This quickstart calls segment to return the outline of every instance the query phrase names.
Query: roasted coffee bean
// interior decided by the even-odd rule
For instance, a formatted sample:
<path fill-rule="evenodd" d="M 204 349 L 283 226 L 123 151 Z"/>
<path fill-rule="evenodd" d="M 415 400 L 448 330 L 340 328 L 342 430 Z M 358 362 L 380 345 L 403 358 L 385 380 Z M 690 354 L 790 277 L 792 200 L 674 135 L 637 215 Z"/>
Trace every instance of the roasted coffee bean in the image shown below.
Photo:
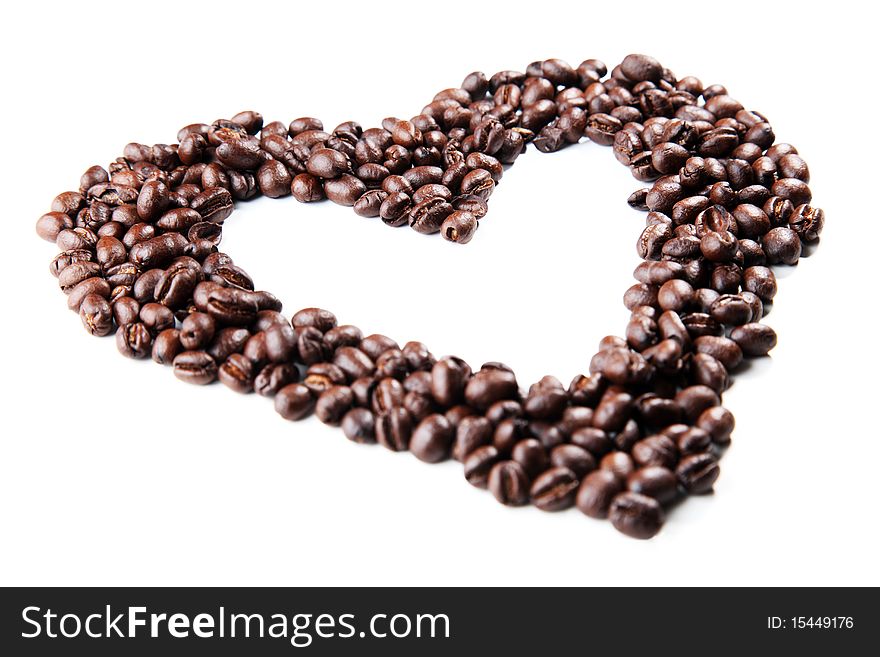
<path fill-rule="evenodd" d="M 530 426 L 524 419 L 517 417 L 509 417 L 498 422 L 493 433 L 493 444 L 501 452 L 505 454 L 509 454 L 520 439 L 524 438 L 529 432 Z"/>
<path fill-rule="evenodd" d="M 216 329 L 216 322 L 213 316 L 202 312 L 193 312 L 188 315 L 181 324 L 180 335 L 180 341 L 184 348 L 188 350 L 196 350 L 204 348 L 210 343 L 214 336 Z"/>
<path fill-rule="evenodd" d="M 228 190 L 221 187 L 208 187 L 194 198 L 190 202 L 190 207 L 198 212 L 204 220 L 216 223 L 222 223 L 232 213 L 233 207 L 233 202 L 232 197 Z"/>
<path fill-rule="evenodd" d="M 441 197 L 431 197 L 413 206 L 409 213 L 409 225 L 417 232 L 425 234 L 430 234 L 439 231 L 442 224 L 446 218 L 452 214 L 453 210 L 451 205 Z"/>
<path fill-rule="evenodd" d="M 577 493 L 575 502 L 578 509 L 587 516 L 594 518 L 605 518 L 612 501 L 616 495 L 624 490 L 624 485 L 622 479 L 616 476 L 611 470 L 601 469 L 589 473 L 582 481 Z"/>
<path fill-rule="evenodd" d="M 180 330 L 173 328 L 169 328 L 159 333 L 154 340 L 152 347 L 152 359 L 156 362 L 163 365 L 171 365 L 175 357 L 184 350 L 179 338 Z"/>
<path fill-rule="evenodd" d="M 660 466 L 668 468 L 673 468 L 678 458 L 677 448 L 674 443 L 666 436 L 661 434 L 656 434 L 643 439 L 636 443 L 632 449 L 632 456 L 635 462 L 642 467 L 649 466 Z"/>
<path fill-rule="evenodd" d="M 324 188 L 319 178 L 311 174 L 305 173 L 300 173 L 294 177 L 291 183 L 291 194 L 297 201 L 305 203 L 318 201 L 325 198 Z"/>
<path fill-rule="evenodd" d="M 218 321 L 225 325 L 244 326 L 248 325 L 254 320 L 259 309 L 257 298 L 248 291 L 235 288 L 223 287 L 214 283 L 203 282 L 196 286 L 194 293 L 194 302 L 198 309 L 211 315 Z"/>
<path fill-rule="evenodd" d="M 315 414 L 318 419 L 325 424 L 338 425 L 344 416 L 351 408 L 354 402 L 354 396 L 349 386 L 333 385 L 322 392 L 318 397 L 315 406 Z"/>
<path fill-rule="evenodd" d="M 341 424 L 344 433 L 348 439 L 354 442 L 363 444 L 375 442 L 375 420 L 373 414 L 368 410 L 361 408 L 352 408 L 343 418 Z"/>
<path fill-rule="evenodd" d="M 728 338 L 720 336 L 699 336 L 694 342 L 694 348 L 698 354 L 707 354 L 717 360 L 729 371 L 734 369 L 741 363 L 743 356 L 742 351 L 737 343 Z"/>
<path fill-rule="evenodd" d="M 547 451 L 538 439 L 531 438 L 527 438 L 519 441 L 514 445 L 511 451 L 511 458 L 522 466 L 524 470 L 529 477 L 535 477 L 549 467 L 550 463 Z"/>
<path fill-rule="evenodd" d="M 230 354 L 242 352 L 251 335 L 249 331 L 243 328 L 227 327 L 216 332 L 207 349 L 208 353 L 218 362 L 223 362 Z M 201 313 L 192 313 L 192 315 L 202 315 L 203 317 L 197 321 L 205 326 L 200 328 L 195 325 L 188 326 L 192 331 L 190 344 L 201 346 L 201 342 L 206 340 L 201 331 L 207 328 L 207 323 L 204 318 L 213 319 L 209 316 Z M 181 339 L 186 328 L 181 325 Z M 186 324 L 187 318 L 182 324 Z"/>
<path fill-rule="evenodd" d="M 218 368 L 213 358 L 206 351 L 183 351 L 173 359 L 173 370 L 176 377 L 185 382 L 200 385 L 209 384 L 217 378 Z"/>
<path fill-rule="evenodd" d="M 384 353 L 389 350 L 399 350 L 400 348 L 397 342 L 387 336 L 379 334 L 372 334 L 365 337 L 361 342 L 359 348 L 369 357 L 375 361 Z"/>
<path fill-rule="evenodd" d="M 354 206 L 355 202 L 368 190 L 361 180 L 349 174 L 343 174 L 337 178 L 325 180 L 324 185 L 324 192 L 329 200 L 335 203 L 346 206 Z"/>
<path fill-rule="evenodd" d="M 80 317 L 84 327 L 90 334 L 97 336 L 105 336 L 110 334 L 113 330 L 113 313 L 110 305 L 104 297 L 97 294 L 89 294 L 83 298 L 79 311 Z"/>
<path fill-rule="evenodd" d="M 559 388 L 541 389 L 529 394 L 523 402 L 523 409 L 528 416 L 534 419 L 541 420 L 553 420 L 558 418 L 562 413 L 568 403 L 568 395 L 566 391 L 560 387 Z"/>
<path fill-rule="evenodd" d="M 242 354 L 234 353 L 229 356 L 221 365 L 218 372 L 218 377 L 221 382 L 235 392 L 244 393 L 249 393 L 254 389 L 255 369 L 253 363 Z"/>
<path fill-rule="evenodd" d="M 750 306 L 741 295 L 724 294 L 718 297 L 712 304 L 709 311 L 711 317 L 719 323 L 731 326 L 738 326 L 752 321 L 752 310 Z"/>
<path fill-rule="evenodd" d="M 479 447 L 471 451 L 464 460 L 464 475 L 466 479 L 470 484 L 479 488 L 487 488 L 489 477 L 491 469 L 500 461 L 500 455 L 497 449 L 490 445 Z"/>
<path fill-rule="evenodd" d="M 416 457 L 425 462 L 434 463 L 444 460 L 448 457 L 455 435 L 455 430 L 443 414 L 432 414 L 424 418 L 413 431 L 409 444 L 409 449 Z"/>
<path fill-rule="evenodd" d="M 529 501 L 530 491 L 529 479 L 520 465 L 514 461 L 507 460 L 495 464 L 489 473 L 488 486 L 494 497 L 501 503 L 510 506 L 517 506 L 525 504 Z M 547 491 L 541 491 L 548 495 Z"/>
<path fill-rule="evenodd" d="M 797 205 L 788 220 L 789 227 L 794 230 L 803 242 L 810 243 L 817 241 L 821 233 L 824 226 L 824 211 L 806 204 Z M 794 200 L 790 201 L 795 204 Z"/>
<path fill-rule="evenodd" d="M 708 408 L 701 413 L 696 421 L 697 427 L 705 431 L 711 436 L 712 442 L 721 445 L 727 445 L 730 441 L 730 436 L 733 430 L 735 423 L 732 413 L 725 408 L 716 405 Z"/>
<path fill-rule="evenodd" d="M 116 345 L 121 354 L 130 358 L 144 358 L 150 355 L 152 344 L 152 338 L 149 331 L 146 326 L 139 322 L 128 324 L 119 327 L 116 333 Z"/>
<path fill-rule="evenodd" d="M 121 296 L 111 302 L 112 306 L 113 316 L 117 326 L 122 326 L 133 323 L 138 321 L 140 309 L 140 304 L 133 298 L 126 296 Z"/>
<path fill-rule="evenodd" d="M 570 507 L 573 503 L 579 486 L 579 482 L 575 473 L 567 467 L 552 467 L 544 472 L 535 479 L 530 489 L 530 497 L 533 504 L 538 508 L 545 511 L 557 511 Z"/>
<path fill-rule="evenodd" d="M 452 450 L 452 457 L 456 460 L 463 462 L 469 454 L 478 448 L 491 443 L 494 430 L 491 422 L 483 416 L 470 416 L 462 419 L 456 428 L 456 434 Z"/>
<path fill-rule="evenodd" d="M 639 469 L 628 476 L 626 481 L 628 490 L 653 498 L 662 505 L 667 504 L 674 500 L 677 495 L 677 485 L 676 474 L 667 468 L 660 466 L 648 466 Z"/>
<path fill-rule="evenodd" d="M 276 410 L 284 419 L 291 420 L 299 420 L 309 415 L 315 407 L 315 401 L 310 389 L 301 383 L 292 383 L 281 388 L 275 396 L 274 405 Z"/>
<path fill-rule="evenodd" d="M 336 178 L 350 171 L 351 165 L 347 157 L 341 152 L 328 148 L 318 148 L 311 153 L 306 163 L 307 172 L 312 175 L 321 178 L 329 179 Z"/>
<path fill-rule="evenodd" d="M 661 506 L 657 501 L 650 497 L 633 492 L 623 492 L 614 497 L 609 508 L 608 516 L 614 527 L 619 531 L 631 537 L 641 539 L 649 539 L 658 533 L 665 519 Z"/>
<path fill-rule="evenodd" d="M 377 442 L 392 451 L 407 451 L 412 431 L 412 422 L 407 409 L 396 405 L 376 417 L 376 434 Z"/>
<path fill-rule="evenodd" d="M 515 376 L 512 372 L 506 370 L 493 368 L 484 368 L 472 376 L 465 387 L 464 394 L 466 402 L 471 406 L 477 409 L 486 409 L 496 401 L 514 398 L 518 392 L 518 388 Z"/>
<path fill-rule="evenodd" d="M 798 263 L 802 250 L 801 239 L 794 230 L 786 227 L 777 227 L 769 230 L 762 238 L 762 246 L 767 258 L 768 263 L 794 265 Z"/>
<path fill-rule="evenodd" d="M 276 160 L 270 160 L 261 164 L 258 169 L 256 175 L 256 181 L 261 193 L 270 198 L 279 198 L 287 195 L 292 192 L 292 177 L 288 169 L 283 163 Z"/>
<path fill-rule="evenodd" d="M 767 303 L 771 301 L 777 292 L 777 285 L 775 276 L 769 268 L 762 266 L 755 266 L 747 268 L 743 271 L 742 284 L 743 289 L 756 295 L 760 298 L 762 302 Z"/>
<path fill-rule="evenodd" d="M 776 346 L 777 338 L 775 331 L 767 325 L 754 322 L 735 327 L 730 334 L 730 338 L 740 346 L 744 355 L 752 357 L 764 356 L 774 347 Z"/>
<path fill-rule="evenodd" d="M 147 303 L 141 307 L 139 317 L 143 323 L 154 336 L 168 328 L 173 328 L 175 320 L 174 315 L 170 309 L 163 305 L 156 303 Z"/>
<path fill-rule="evenodd" d="M 600 469 L 607 470 L 611 472 L 621 480 L 625 480 L 631 473 L 635 471 L 636 466 L 632 458 L 628 453 L 621 451 L 612 451 L 601 458 L 599 465 Z"/>
<path fill-rule="evenodd" d="M 707 493 L 711 491 L 714 483 L 720 472 L 717 460 L 708 452 L 689 454 L 683 458 L 675 470 L 675 475 L 680 483 L 689 493 L 696 494 Z"/>
<path fill-rule="evenodd" d="M 592 454 L 585 449 L 576 445 L 570 444 L 559 444 L 550 451 L 550 463 L 555 467 L 565 467 L 572 471 L 578 478 L 582 478 L 588 473 L 596 469 L 597 465 L 595 459 Z"/>
<path fill-rule="evenodd" d="M 299 380 L 299 373 L 296 367 L 290 363 L 276 364 L 270 363 L 262 368 L 256 376 L 253 383 L 253 388 L 258 395 L 270 397 L 275 396 L 280 389 Z"/>

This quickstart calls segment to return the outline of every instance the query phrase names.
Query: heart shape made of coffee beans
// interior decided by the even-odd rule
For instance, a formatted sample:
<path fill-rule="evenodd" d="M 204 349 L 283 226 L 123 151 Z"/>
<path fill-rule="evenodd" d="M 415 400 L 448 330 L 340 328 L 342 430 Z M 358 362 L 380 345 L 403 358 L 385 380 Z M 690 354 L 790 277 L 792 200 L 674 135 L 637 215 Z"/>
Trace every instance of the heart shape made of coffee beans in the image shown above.
<path fill-rule="evenodd" d="M 774 330 L 759 322 L 777 290 L 771 264 L 796 265 L 804 245 L 817 241 L 825 214 L 811 205 L 808 167 L 792 145 L 776 144 L 773 129 L 760 113 L 744 109 L 721 85 L 704 86 L 697 77 L 678 78 L 650 56 L 630 55 L 608 75 L 606 65 L 591 58 L 575 68 L 558 58 L 533 62 L 523 72 L 470 73 L 458 88 L 441 90 L 412 120 L 389 118 L 369 130 L 350 120 L 327 132 L 318 118 L 266 123 L 258 112 L 244 111 L 228 119 L 183 127 L 175 145 L 130 143 L 109 167 L 92 166 L 81 177 L 79 190 L 60 193 L 37 223 L 37 233 L 62 249 L 50 267 L 89 334 L 114 335 L 121 354 L 172 366 L 177 378 L 198 385 L 219 380 L 235 391 L 273 397 L 278 414 L 293 421 L 314 413 L 322 422 L 341 426 L 349 440 L 410 451 L 422 461 L 460 460 L 468 483 L 489 490 L 501 503 L 557 511 L 574 505 L 589 517 L 609 518 L 616 529 L 635 538 L 653 537 L 664 523 L 664 508 L 688 494 L 709 493 L 719 473 L 718 459 L 734 428 L 733 415 L 719 404 L 731 375 L 745 358 L 763 356 L 777 343 Z M 576 143 L 583 138 L 613 148 L 614 155 L 639 180 L 653 183 L 629 196 L 629 205 L 649 213 L 636 247 L 642 260 L 623 299 L 632 314 L 623 337 L 604 337 L 585 374 L 567 386 L 548 375 L 523 392 L 511 368 L 493 361 L 475 371 L 459 357 L 435 358 L 424 344 L 364 334 L 327 311 L 309 307 L 285 318 L 277 297 L 256 289 L 248 273 L 217 248 L 234 203 L 261 195 L 312 202 L 327 198 L 362 215 L 462 244 L 471 240 L 505 169 L 531 145 L 546 154 Z"/>

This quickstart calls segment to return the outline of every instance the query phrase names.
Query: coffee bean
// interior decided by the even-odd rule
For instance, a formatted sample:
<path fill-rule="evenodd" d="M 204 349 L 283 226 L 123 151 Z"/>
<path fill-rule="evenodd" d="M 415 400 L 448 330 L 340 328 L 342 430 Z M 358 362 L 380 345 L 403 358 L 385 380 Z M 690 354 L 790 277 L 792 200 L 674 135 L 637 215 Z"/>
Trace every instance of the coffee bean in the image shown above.
<path fill-rule="evenodd" d="M 493 437 L 494 428 L 489 420 L 481 416 L 470 416 L 462 419 L 457 425 L 455 439 L 452 449 L 452 457 L 456 460 L 463 462 L 471 452 L 480 447 L 490 444 Z"/>
<path fill-rule="evenodd" d="M 488 488 L 500 503 L 510 506 L 518 506 L 526 504 L 529 500 L 530 488 L 528 477 L 519 464 L 510 460 L 497 463 L 491 469 L 488 480 Z M 548 495 L 547 491 L 542 489 L 543 494 Z"/>
<path fill-rule="evenodd" d="M 261 396 L 273 397 L 284 387 L 299 380 L 299 373 L 296 367 L 290 363 L 278 364 L 270 363 L 262 368 L 256 376 L 253 385 L 254 391 Z"/>
<path fill-rule="evenodd" d="M 667 468 L 673 468 L 678 458 L 678 454 L 676 446 L 667 436 L 660 434 L 655 434 L 637 442 L 632 449 L 632 456 L 635 462 L 642 467 L 649 466 L 661 466 Z"/>
<path fill-rule="evenodd" d="M 409 213 L 409 225 L 417 232 L 424 234 L 431 234 L 439 231 L 442 224 L 446 218 L 452 214 L 453 210 L 452 206 L 441 197 L 431 197 L 413 206 Z"/>
<path fill-rule="evenodd" d="M 606 518 L 613 498 L 625 489 L 622 480 L 609 470 L 604 469 L 590 472 L 581 483 L 576 496 L 576 505 L 579 510 L 586 515 L 593 518 Z"/>
<path fill-rule="evenodd" d="M 545 511 L 557 511 L 570 507 L 573 503 L 579 486 L 579 482 L 575 473 L 567 467 L 552 467 L 544 472 L 535 479 L 530 489 L 531 502 L 538 508 Z"/>
<path fill-rule="evenodd" d="M 412 423 L 409 413 L 403 407 L 397 406 L 387 410 L 378 416 L 376 420 L 376 436 L 378 443 L 393 451 L 404 451 L 408 448 L 412 430 Z"/>
<path fill-rule="evenodd" d="M 291 183 L 291 195 L 299 202 L 306 203 L 318 201 L 325 198 L 324 188 L 318 177 L 308 173 L 300 173 L 294 177 Z"/>
<path fill-rule="evenodd" d="M 472 238 L 478 226 L 477 217 L 472 212 L 458 210 L 453 212 L 446 217 L 441 225 L 440 230 L 442 235 L 446 240 L 462 244 L 468 243 Z"/>
<path fill-rule="evenodd" d="M 97 336 L 105 336 L 110 334 L 113 330 L 113 316 L 110 304 L 104 297 L 96 294 L 90 294 L 84 297 L 79 309 L 80 317 L 84 327 L 90 334 Z"/>
<path fill-rule="evenodd" d="M 490 445 L 485 445 L 477 448 L 470 452 L 464 460 L 464 474 L 467 481 L 472 485 L 479 488 L 487 488 L 489 477 L 491 469 L 500 461 L 500 455 L 497 449 Z"/>
<path fill-rule="evenodd" d="M 176 377 L 185 382 L 200 385 L 208 384 L 214 381 L 217 377 L 218 370 L 217 365 L 213 358 L 206 351 L 183 351 L 173 359 L 173 370 Z"/>
<path fill-rule="evenodd" d="M 718 477 L 720 472 L 718 464 L 714 456 L 706 452 L 690 454 L 684 457 L 676 468 L 675 475 L 683 487 L 690 493 L 698 494 L 710 492 L 715 481 Z"/>
<path fill-rule="evenodd" d="M 638 469 L 627 477 L 627 490 L 653 498 L 662 505 L 667 504 L 674 500 L 677 495 L 677 485 L 676 474 L 667 468 L 660 466 L 649 466 Z"/>
<path fill-rule="evenodd" d="M 789 265 L 796 265 L 802 252 L 801 242 L 797 233 L 792 229 L 785 227 L 771 228 L 763 237 L 762 242 L 763 249 L 770 264 L 776 264 L 781 263 Z"/>
<path fill-rule="evenodd" d="M 242 354 L 234 353 L 229 356 L 221 365 L 218 372 L 218 378 L 225 385 L 236 392 L 243 393 L 250 393 L 254 388 L 255 369 L 252 362 Z"/>
<path fill-rule="evenodd" d="M 435 463 L 447 459 L 455 436 L 455 429 L 442 414 L 432 414 L 421 420 L 413 432 L 409 444 L 410 451 L 420 460 L 431 463 Z"/>
<path fill-rule="evenodd" d="M 594 457 L 585 449 L 576 445 L 570 444 L 563 444 L 555 446 L 550 452 L 550 463 L 555 467 L 561 467 L 568 468 L 579 478 L 596 469 L 597 465 Z"/>
<path fill-rule="evenodd" d="M 351 408 L 354 402 L 353 394 L 350 388 L 346 386 L 334 385 L 328 388 L 321 393 L 318 398 L 315 405 L 315 414 L 318 419 L 325 424 L 338 425 L 344 416 Z"/>
<path fill-rule="evenodd" d="M 776 346 L 777 338 L 775 331 L 767 325 L 755 322 L 741 325 L 734 328 L 730 334 L 730 338 L 739 345 L 744 355 L 752 357 L 757 357 L 766 355 L 772 348 Z"/>
<path fill-rule="evenodd" d="M 503 369 L 489 368 L 482 369 L 471 377 L 464 389 L 465 400 L 471 406 L 478 409 L 485 409 L 495 402 L 504 399 L 509 399 L 515 397 L 518 391 L 516 379 L 512 372 Z"/>
<path fill-rule="evenodd" d="M 299 420 L 309 415 L 314 408 L 315 404 L 314 397 L 308 387 L 301 383 L 292 383 L 281 388 L 275 396 L 274 405 L 276 410 L 284 419 L 291 420 Z"/>
<path fill-rule="evenodd" d="M 119 326 L 116 335 L 116 345 L 121 354 L 130 358 L 144 358 L 151 354 L 152 338 L 146 326 L 139 322 Z"/>
<path fill-rule="evenodd" d="M 660 504 L 652 498 L 633 492 L 623 492 L 614 497 L 609 508 L 608 516 L 615 528 L 630 537 L 641 539 L 649 539 L 658 533 L 665 519 Z"/>

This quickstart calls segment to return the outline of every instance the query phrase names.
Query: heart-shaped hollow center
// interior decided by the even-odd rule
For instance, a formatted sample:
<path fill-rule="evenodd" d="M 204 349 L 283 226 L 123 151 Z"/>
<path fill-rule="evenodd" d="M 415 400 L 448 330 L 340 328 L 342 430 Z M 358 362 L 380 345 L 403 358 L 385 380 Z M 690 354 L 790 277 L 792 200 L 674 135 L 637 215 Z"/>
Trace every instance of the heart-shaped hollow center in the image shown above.
<path fill-rule="evenodd" d="M 462 247 L 382 225 L 380 218 L 363 218 L 327 202 L 302 206 L 291 198 L 275 199 L 260 198 L 239 206 L 223 227 L 223 249 L 251 273 L 259 289 L 271 289 L 289 310 L 313 305 L 335 309 L 341 322 L 354 322 L 369 332 L 385 333 L 401 342 L 419 338 L 438 355 L 456 353 L 472 364 L 496 359 L 511 365 L 526 384 L 550 373 L 565 381 L 586 370 L 598 342 L 614 326 L 624 326 L 630 313 L 620 304 L 620 291 L 632 284 L 632 270 L 638 263 L 633 238 L 641 228 L 642 216 L 621 202 L 634 190 L 633 180 L 626 170 L 609 162 L 607 151 L 588 141 L 552 155 L 529 150 L 507 169 L 490 202 L 491 208 L 473 241 Z"/>

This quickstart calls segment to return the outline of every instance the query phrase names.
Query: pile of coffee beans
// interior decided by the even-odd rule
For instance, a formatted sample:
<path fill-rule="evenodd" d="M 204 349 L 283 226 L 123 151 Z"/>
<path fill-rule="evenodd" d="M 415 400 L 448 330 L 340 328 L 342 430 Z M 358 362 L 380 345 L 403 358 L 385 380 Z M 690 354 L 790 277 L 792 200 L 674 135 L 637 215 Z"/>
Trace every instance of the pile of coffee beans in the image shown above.
<path fill-rule="evenodd" d="M 37 234 L 61 248 L 49 267 L 87 331 L 96 336 L 114 335 L 121 354 L 169 365 L 179 379 L 196 385 L 218 381 L 235 391 L 271 397 L 280 416 L 295 421 L 313 413 L 324 423 L 340 426 L 349 440 L 405 451 L 430 464 L 452 458 L 462 462 L 467 482 L 490 491 L 500 503 L 556 511 L 573 506 L 635 538 L 649 538 L 661 530 L 665 509 L 685 496 L 710 492 L 719 473 L 718 459 L 734 428 L 733 415 L 719 403 L 743 358 L 763 356 L 776 345 L 776 333 L 760 321 L 778 289 L 771 265 L 796 265 L 804 245 L 817 241 L 824 223 L 823 211 L 811 205 L 808 166 L 793 146 L 776 142 L 773 128 L 760 113 L 746 109 L 719 84 L 705 85 L 695 77 L 678 78 L 650 56 L 629 54 L 609 75 L 604 63 L 590 58 L 575 68 L 559 59 L 532 62 L 524 72 L 470 73 L 457 88 L 442 90 L 412 119 L 387 118 L 375 129 L 348 120 L 329 131 L 315 118 L 265 123 L 259 112 L 244 111 L 227 120 L 186 125 L 173 145 L 130 143 L 109 167 L 94 166 L 83 172 L 78 190 L 60 193 L 37 223 Z M 629 205 L 648 213 L 636 246 L 641 261 L 623 301 L 632 315 L 622 337 L 605 337 L 585 373 L 566 385 L 549 375 L 523 391 L 512 369 L 496 361 L 474 368 L 455 356 L 435 358 L 426 345 L 363 332 L 323 309 L 307 308 L 286 317 L 276 296 L 257 289 L 248 273 L 217 247 L 234 203 L 261 195 L 313 202 L 326 198 L 384 223 L 466 244 L 473 236 L 503 173 L 532 144 L 540 152 L 554 152 L 583 139 L 610 147 L 637 180 L 652 183 L 629 196 Z"/>

